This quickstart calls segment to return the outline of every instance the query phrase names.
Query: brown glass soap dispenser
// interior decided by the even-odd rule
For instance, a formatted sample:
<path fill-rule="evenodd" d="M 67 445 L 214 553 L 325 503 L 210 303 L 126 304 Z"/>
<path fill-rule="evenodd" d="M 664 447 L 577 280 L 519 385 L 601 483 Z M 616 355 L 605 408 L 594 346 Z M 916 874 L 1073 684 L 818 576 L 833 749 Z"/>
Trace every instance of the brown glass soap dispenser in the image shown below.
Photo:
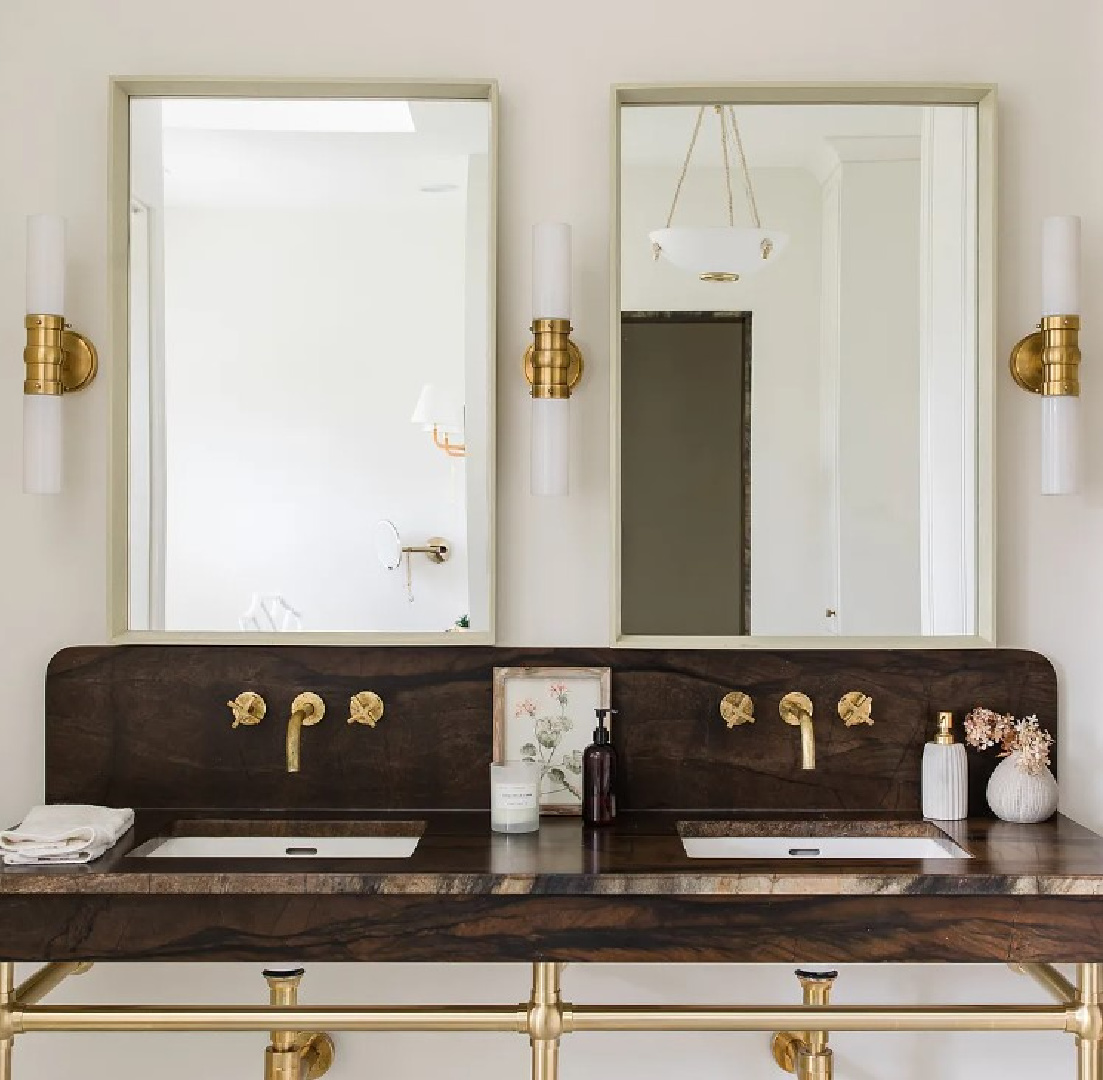
<path fill-rule="evenodd" d="M 610 732 L 606 726 L 606 719 L 617 711 L 607 708 L 597 708 L 595 712 L 599 723 L 593 734 L 593 743 L 585 749 L 583 757 L 583 820 L 585 826 L 602 826 L 612 824 L 616 816 L 616 805 L 617 753 L 611 742 Z"/>

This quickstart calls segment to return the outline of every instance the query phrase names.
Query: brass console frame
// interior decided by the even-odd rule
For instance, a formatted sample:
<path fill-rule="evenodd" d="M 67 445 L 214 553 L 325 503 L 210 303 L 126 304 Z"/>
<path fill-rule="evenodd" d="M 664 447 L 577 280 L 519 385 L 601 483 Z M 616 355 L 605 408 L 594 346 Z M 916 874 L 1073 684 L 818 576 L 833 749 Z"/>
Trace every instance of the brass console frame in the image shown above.
<path fill-rule="evenodd" d="M 516 1005 L 453 1006 L 297 1006 L 237 1007 L 111 1005 L 44 1006 L 37 1003 L 64 979 L 88 966 L 80 963 L 50 963 L 16 988 L 13 962 L 0 962 L 0 1080 L 13 1080 L 12 1051 L 15 1038 L 38 1032 L 360 1031 L 511 1032 L 527 1035 L 532 1047 L 532 1080 L 556 1080 L 561 1036 L 575 1032 L 894 1031 L 1063 1032 L 1075 1036 L 1077 1048 L 1077 1080 L 1103 1080 L 1103 962 L 1079 963 L 1076 987 L 1050 965 L 1032 964 L 1016 968 L 1038 981 L 1055 1000 L 1047 1005 L 856 1006 L 579 1006 L 562 1001 L 559 963 L 540 961 L 533 963 L 530 1001 Z"/>

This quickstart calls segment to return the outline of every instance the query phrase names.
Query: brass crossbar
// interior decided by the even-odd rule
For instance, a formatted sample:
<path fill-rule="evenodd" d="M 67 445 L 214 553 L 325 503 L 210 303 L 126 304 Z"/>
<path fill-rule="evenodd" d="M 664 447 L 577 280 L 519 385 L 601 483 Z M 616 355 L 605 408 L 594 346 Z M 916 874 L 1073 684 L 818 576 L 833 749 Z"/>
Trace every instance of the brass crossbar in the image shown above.
<path fill-rule="evenodd" d="M 557 1080 L 560 1036 L 574 1032 L 734 1032 L 802 1030 L 884 1032 L 889 1031 L 1066 1032 L 1077 1037 L 1077 1080 L 1103 1080 L 1103 964 L 1079 964 L 1076 987 L 1049 965 L 1023 965 L 1015 969 L 1036 979 L 1058 1002 L 1046 1005 L 856 1006 L 578 1006 L 561 1001 L 559 963 L 534 963 L 532 995 L 527 1004 L 475 1006 L 190 1006 L 90 1005 L 46 1006 L 34 1004 L 64 979 L 85 969 L 83 964 L 49 964 L 15 988 L 13 963 L 0 963 L 0 1080 L 12 1080 L 12 1047 L 15 1037 L 37 1032 L 205 1032 L 290 1030 L 329 1031 L 513 1032 L 528 1035 L 532 1046 L 533 1080 Z"/>

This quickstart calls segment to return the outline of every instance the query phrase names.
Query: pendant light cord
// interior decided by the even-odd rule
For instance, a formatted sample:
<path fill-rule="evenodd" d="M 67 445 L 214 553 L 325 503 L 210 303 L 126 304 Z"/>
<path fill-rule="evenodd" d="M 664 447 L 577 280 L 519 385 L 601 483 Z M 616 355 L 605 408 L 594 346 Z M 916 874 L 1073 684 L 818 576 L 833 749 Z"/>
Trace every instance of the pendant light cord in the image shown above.
<path fill-rule="evenodd" d="M 713 106 L 716 111 L 720 122 L 720 136 L 725 178 L 729 227 L 734 225 L 734 200 L 731 173 L 731 161 L 728 126 L 729 122 L 739 160 L 746 194 L 755 228 L 761 230 L 761 223 L 742 138 L 733 107 L 728 106 L 726 113 L 723 106 Z M 666 224 L 666 229 L 671 227 L 705 115 L 706 106 L 700 106 L 690 141 L 676 186 Z M 659 245 L 653 244 L 654 259 L 658 259 L 660 252 Z"/>
<path fill-rule="evenodd" d="M 740 131 L 733 107 L 728 106 L 728 116 L 739 156 L 747 198 L 750 206 L 753 221 L 755 229 L 761 229 L 761 222 L 752 183 L 748 164 Z M 722 113 L 721 118 L 722 129 L 724 125 L 724 118 Z M 730 179 L 729 181 L 729 208 L 730 204 Z"/>

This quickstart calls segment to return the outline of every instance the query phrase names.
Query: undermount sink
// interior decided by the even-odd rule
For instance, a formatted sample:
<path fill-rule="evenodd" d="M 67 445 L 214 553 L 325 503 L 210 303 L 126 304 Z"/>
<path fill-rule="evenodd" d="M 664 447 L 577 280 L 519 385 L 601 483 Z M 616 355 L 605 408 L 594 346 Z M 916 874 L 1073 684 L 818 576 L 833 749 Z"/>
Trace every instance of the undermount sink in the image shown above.
<path fill-rule="evenodd" d="M 830 822 L 736 822 L 703 821 L 679 823 L 679 831 L 686 854 L 689 858 L 752 860 L 918 860 L 971 858 L 971 854 L 932 824 L 922 822 Z"/>
<path fill-rule="evenodd" d="M 414 854 L 424 830 L 424 822 L 394 821 L 332 821 L 320 822 L 263 820 L 249 821 L 238 820 L 204 821 L 177 821 L 166 833 L 144 844 L 132 853 L 135 857 L 181 859 L 392 859 L 409 858 Z"/>

